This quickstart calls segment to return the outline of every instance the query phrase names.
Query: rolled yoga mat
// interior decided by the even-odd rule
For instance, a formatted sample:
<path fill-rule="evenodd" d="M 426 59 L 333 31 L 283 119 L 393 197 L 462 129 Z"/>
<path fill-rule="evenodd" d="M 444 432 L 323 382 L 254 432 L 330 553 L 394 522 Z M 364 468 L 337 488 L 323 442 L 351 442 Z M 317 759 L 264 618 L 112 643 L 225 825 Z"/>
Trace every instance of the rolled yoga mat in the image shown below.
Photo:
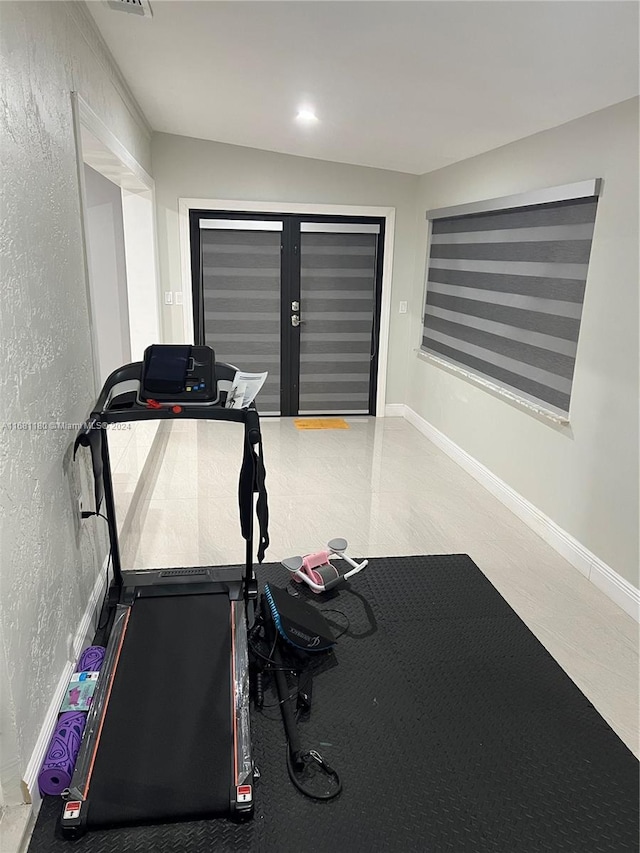
<path fill-rule="evenodd" d="M 59 795 L 68 787 L 71 781 L 86 721 L 87 713 L 83 711 L 69 711 L 61 714 L 54 730 L 38 779 L 39 788 L 42 794 Z M 75 672 L 92 672 L 99 671 L 105 656 L 105 648 L 101 646 L 89 646 L 80 656 Z"/>
<path fill-rule="evenodd" d="M 59 718 L 50 743 L 43 765 L 38 777 L 39 788 L 42 794 L 59 795 L 70 785 L 78 753 L 87 716 L 85 712 L 71 711 L 62 714 Z"/>
<path fill-rule="evenodd" d="M 104 659 L 106 648 L 102 646 L 89 646 L 81 655 L 77 665 L 76 672 L 92 672 L 99 671 Z"/>

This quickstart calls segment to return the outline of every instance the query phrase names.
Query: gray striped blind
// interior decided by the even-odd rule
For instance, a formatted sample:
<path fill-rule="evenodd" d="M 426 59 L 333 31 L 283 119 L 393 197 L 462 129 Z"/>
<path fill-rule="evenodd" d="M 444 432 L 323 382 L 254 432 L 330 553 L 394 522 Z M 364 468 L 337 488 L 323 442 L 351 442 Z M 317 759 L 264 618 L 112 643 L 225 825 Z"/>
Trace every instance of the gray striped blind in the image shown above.
<path fill-rule="evenodd" d="M 581 315 L 598 197 L 591 197 L 491 212 L 441 218 L 433 221 L 428 271 L 422 349 L 458 367 L 463 368 L 551 411 L 566 415 L 569 409 Z"/>
<path fill-rule="evenodd" d="M 301 414 L 318 412 L 333 413 L 369 413 L 369 385 L 374 309 L 377 233 L 306 233 L 301 234 L 301 262 L 300 285 L 302 327 L 300 341 L 299 410 Z"/>
<path fill-rule="evenodd" d="M 231 363 L 243 371 L 254 372 L 268 371 L 268 377 L 258 396 L 257 405 L 261 413 L 280 414 L 280 301 L 281 233 L 272 231 L 236 230 L 204 230 L 200 231 L 201 239 L 205 342 L 214 349 L 217 360 Z"/>

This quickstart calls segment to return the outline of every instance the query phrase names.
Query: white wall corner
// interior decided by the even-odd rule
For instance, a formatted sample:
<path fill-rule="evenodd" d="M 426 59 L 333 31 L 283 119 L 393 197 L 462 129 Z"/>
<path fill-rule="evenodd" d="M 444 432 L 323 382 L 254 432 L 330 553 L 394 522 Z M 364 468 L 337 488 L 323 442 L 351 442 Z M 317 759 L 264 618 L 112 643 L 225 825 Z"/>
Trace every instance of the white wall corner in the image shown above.
<path fill-rule="evenodd" d="M 85 3 L 67 0 L 65 7 L 69 15 L 76 25 L 98 61 L 102 69 L 110 80 L 127 109 L 147 138 L 151 139 L 153 130 L 142 109 L 138 103 L 109 48 Z"/>
<path fill-rule="evenodd" d="M 412 409 L 398 404 L 391 404 L 384 409 L 387 416 L 398 416 L 400 407 L 404 409 L 404 417 L 424 435 L 473 477 L 572 565 L 636 621 L 640 621 L 640 591 L 558 525 L 530 502 Z"/>
<path fill-rule="evenodd" d="M 385 404 L 384 415 L 386 417 L 405 417 L 405 412 L 406 408 L 405 404 L 399 403 L 395 403 L 391 404 Z"/>
<path fill-rule="evenodd" d="M 96 616 L 99 612 L 105 590 L 107 563 L 110 557 L 107 556 L 97 577 L 82 618 L 74 635 L 72 650 L 73 659 L 67 662 L 61 674 L 47 711 L 37 740 L 23 777 L 23 786 L 26 801 L 32 803 L 36 812 L 40 806 L 41 799 L 37 782 L 38 774 L 46 753 L 58 716 L 67 686 L 81 652 L 91 640 Z"/>

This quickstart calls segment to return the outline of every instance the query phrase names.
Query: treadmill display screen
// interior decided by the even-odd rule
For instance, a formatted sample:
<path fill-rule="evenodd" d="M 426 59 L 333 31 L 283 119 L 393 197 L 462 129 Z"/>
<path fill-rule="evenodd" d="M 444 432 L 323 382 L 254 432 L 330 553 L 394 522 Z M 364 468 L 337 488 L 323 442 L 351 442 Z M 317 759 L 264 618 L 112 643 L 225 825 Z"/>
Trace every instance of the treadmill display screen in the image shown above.
<path fill-rule="evenodd" d="M 188 370 L 191 346 L 173 346 L 169 347 L 153 346 L 146 365 L 144 385 L 147 391 L 166 394 L 181 393 L 185 390 L 185 384 Z"/>

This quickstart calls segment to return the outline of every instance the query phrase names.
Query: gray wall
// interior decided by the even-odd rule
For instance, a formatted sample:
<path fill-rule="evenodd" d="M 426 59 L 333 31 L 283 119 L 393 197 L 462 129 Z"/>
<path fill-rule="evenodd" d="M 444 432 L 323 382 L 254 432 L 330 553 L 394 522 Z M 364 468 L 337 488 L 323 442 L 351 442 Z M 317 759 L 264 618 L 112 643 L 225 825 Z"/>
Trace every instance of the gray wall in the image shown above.
<path fill-rule="evenodd" d="M 162 289 L 179 290 L 181 278 L 178 219 L 179 197 L 394 206 L 397 212 L 388 371 L 387 403 L 406 403 L 468 452 L 634 585 L 638 586 L 638 160 L 637 98 L 422 177 L 297 157 L 166 134 L 153 134 L 152 155 L 156 190 Z M 574 380 L 570 427 L 558 428 L 423 360 L 415 352 L 421 341 L 427 232 L 424 210 L 572 182 L 596 176 L 605 180 L 597 219 Z M 177 340 L 182 330 L 182 308 L 163 306 L 166 339 Z M 398 315 L 398 301 L 409 301 L 409 315 Z"/>
<path fill-rule="evenodd" d="M 412 303 L 407 404 L 533 504 L 631 583 L 638 587 L 639 452 L 638 411 L 638 102 L 637 98 L 421 177 L 417 216 L 420 225 Z M 604 186 L 598 208 L 577 354 L 569 426 L 561 429 L 540 420 L 439 367 L 426 363 L 412 351 L 420 343 L 427 241 L 425 210 L 587 179 L 604 178 Z"/>
<path fill-rule="evenodd" d="M 124 103 L 116 71 L 100 38 L 96 36 L 83 4 L 56 2 L 1 2 L 0 6 L 1 58 L 2 191 L 3 198 L 0 246 L 3 254 L 0 323 L 0 420 L 4 423 L 82 422 L 95 397 L 79 200 L 78 172 L 72 123 L 71 92 L 77 90 L 145 169 L 150 169 L 149 135 L 134 118 L 136 105 Z M 79 486 L 79 467 L 71 462 L 74 430 L 0 429 L 0 564 L 0 655 L 6 665 L 0 668 L 1 788 L 6 803 L 22 800 L 19 782 L 34 747 L 59 677 L 73 654 L 71 644 L 105 555 L 104 539 L 94 540 L 95 523 L 77 524 L 75 501 Z"/>
<path fill-rule="evenodd" d="M 387 403 L 403 401 L 406 378 L 408 315 L 398 315 L 398 300 L 408 300 L 413 283 L 414 269 L 416 175 L 347 165 L 160 133 L 155 133 L 152 142 L 153 171 L 156 187 L 158 238 L 162 290 L 178 290 L 181 286 L 178 210 L 178 198 L 183 197 L 278 202 L 381 206 L 396 208 L 396 224 L 387 389 Z M 163 317 L 166 340 L 179 340 L 182 332 L 182 310 L 179 306 L 163 307 Z"/>

